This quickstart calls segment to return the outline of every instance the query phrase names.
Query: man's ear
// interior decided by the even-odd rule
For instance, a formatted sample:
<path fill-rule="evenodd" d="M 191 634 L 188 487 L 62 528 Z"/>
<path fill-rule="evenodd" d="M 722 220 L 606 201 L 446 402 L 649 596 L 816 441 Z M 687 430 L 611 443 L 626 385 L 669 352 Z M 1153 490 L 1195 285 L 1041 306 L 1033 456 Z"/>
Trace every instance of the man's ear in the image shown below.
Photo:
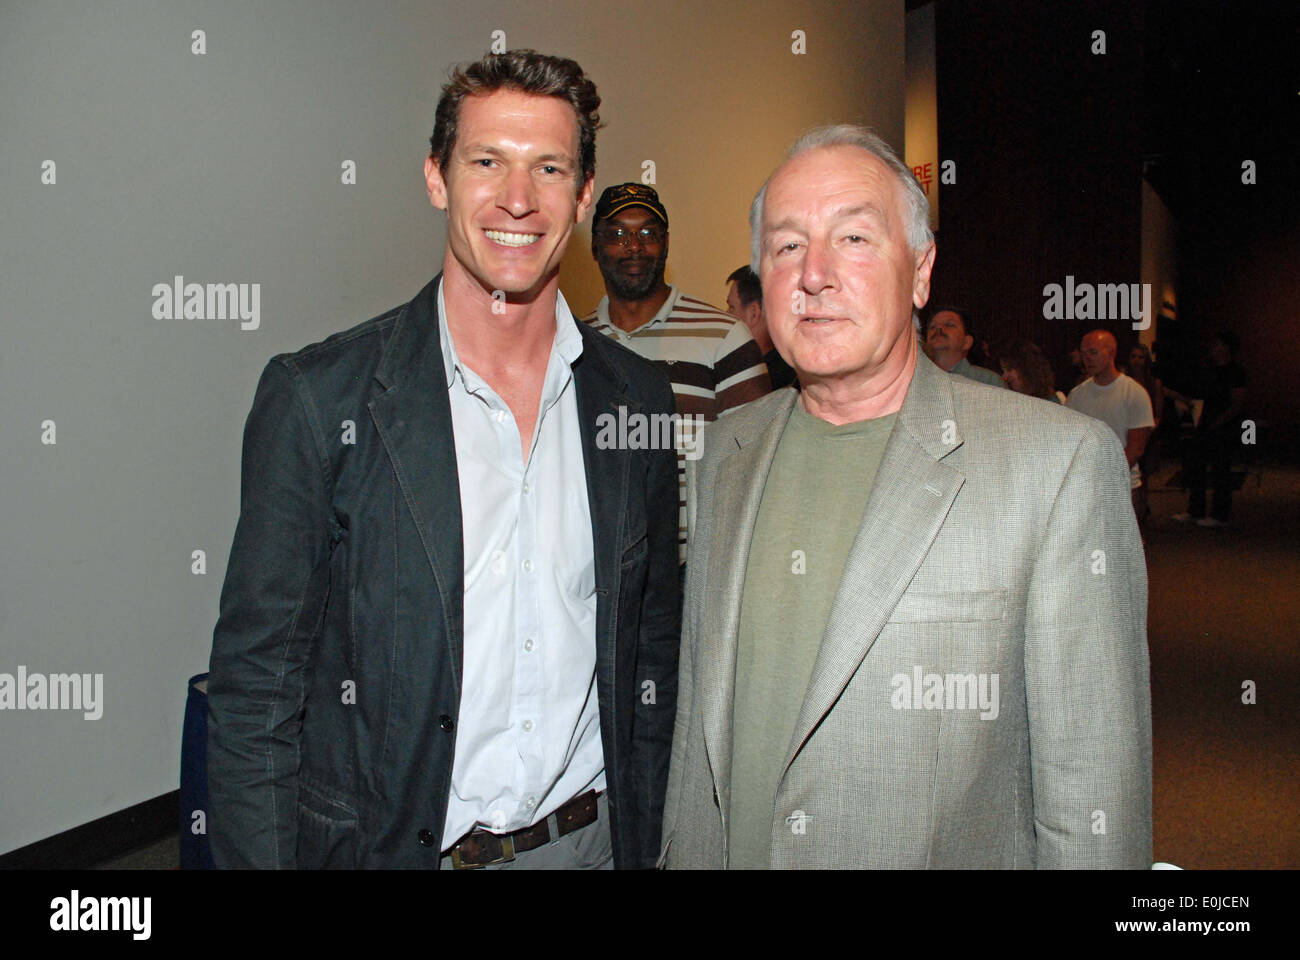
<path fill-rule="evenodd" d="M 914 274 L 913 303 L 918 309 L 923 308 L 929 299 L 931 275 L 936 256 L 936 244 L 932 241 L 925 250 L 916 255 Z"/>
<path fill-rule="evenodd" d="M 432 206 L 441 210 L 446 210 L 448 205 L 447 194 L 447 187 L 440 168 L 437 163 L 431 156 L 425 159 L 424 168 L 427 190 Z"/>
<path fill-rule="evenodd" d="M 594 177 L 588 177 L 579 192 L 577 207 L 575 213 L 575 223 L 580 223 L 584 221 L 592 204 Z M 593 256 L 594 254 L 594 234 L 593 230 Z"/>
<path fill-rule="evenodd" d="M 966 334 L 963 340 L 963 352 L 969 352 L 974 344 L 973 335 Z"/>
<path fill-rule="evenodd" d="M 744 307 L 743 310 L 745 321 L 750 330 L 762 329 L 764 325 L 764 318 L 762 301 L 759 299 Z"/>

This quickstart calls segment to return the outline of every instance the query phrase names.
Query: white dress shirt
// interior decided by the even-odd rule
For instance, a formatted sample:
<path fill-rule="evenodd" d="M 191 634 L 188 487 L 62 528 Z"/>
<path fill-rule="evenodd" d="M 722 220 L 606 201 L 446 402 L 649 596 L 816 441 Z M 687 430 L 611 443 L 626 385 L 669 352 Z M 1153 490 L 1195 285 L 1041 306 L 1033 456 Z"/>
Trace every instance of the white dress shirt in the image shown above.
<path fill-rule="evenodd" d="M 583 791 L 606 787 L 597 698 L 595 635 L 596 606 L 593 537 L 572 364 L 582 352 L 582 337 L 564 298 L 557 293 L 555 335 L 544 380 L 538 420 L 525 464 L 518 429 L 511 411 L 492 388 L 458 358 L 447 325 L 442 285 L 438 292 L 439 334 L 449 391 L 461 498 L 465 579 L 463 683 L 448 810 L 441 846 L 445 851 L 477 825 L 503 834 L 534 824 Z"/>

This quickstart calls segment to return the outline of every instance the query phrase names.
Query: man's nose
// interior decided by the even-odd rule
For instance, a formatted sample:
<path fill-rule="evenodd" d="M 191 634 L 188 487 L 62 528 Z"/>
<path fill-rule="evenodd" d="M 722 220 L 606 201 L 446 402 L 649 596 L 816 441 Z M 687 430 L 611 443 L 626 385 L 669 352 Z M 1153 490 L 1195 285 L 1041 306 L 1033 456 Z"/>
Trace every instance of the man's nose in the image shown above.
<path fill-rule="evenodd" d="M 499 204 L 517 218 L 527 215 L 536 209 L 536 197 L 533 180 L 526 169 L 514 169 L 507 172 Z"/>
<path fill-rule="evenodd" d="M 830 256 L 828 244 L 816 238 L 809 240 L 802 266 L 801 284 L 806 291 L 815 294 L 834 283 L 834 271 Z"/>

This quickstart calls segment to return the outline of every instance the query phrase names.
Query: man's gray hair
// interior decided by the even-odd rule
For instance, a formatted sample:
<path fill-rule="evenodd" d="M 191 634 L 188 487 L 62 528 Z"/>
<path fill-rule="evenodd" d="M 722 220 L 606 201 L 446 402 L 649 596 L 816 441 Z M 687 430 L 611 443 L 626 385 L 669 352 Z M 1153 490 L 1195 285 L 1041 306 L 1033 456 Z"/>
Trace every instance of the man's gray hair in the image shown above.
<path fill-rule="evenodd" d="M 853 124 L 838 124 L 818 127 L 803 134 L 791 147 L 778 170 L 795 157 L 812 149 L 839 146 L 854 146 L 866 150 L 890 168 L 904 188 L 907 239 L 909 247 L 914 253 L 927 248 L 934 238 L 929 225 L 929 206 L 926 194 L 910 170 L 887 143 L 869 128 Z M 761 231 L 765 195 L 775 170 L 760 188 L 752 204 L 749 217 L 751 233 L 751 266 L 755 273 L 759 272 Z"/>

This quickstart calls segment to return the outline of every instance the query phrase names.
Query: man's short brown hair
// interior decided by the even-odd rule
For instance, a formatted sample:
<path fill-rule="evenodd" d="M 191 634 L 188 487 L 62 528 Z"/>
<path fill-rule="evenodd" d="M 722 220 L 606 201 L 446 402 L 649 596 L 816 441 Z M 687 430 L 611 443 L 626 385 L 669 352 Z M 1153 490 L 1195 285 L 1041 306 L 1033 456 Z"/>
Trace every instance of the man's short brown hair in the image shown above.
<path fill-rule="evenodd" d="M 595 176 L 595 133 L 601 125 L 597 111 L 601 101 L 594 85 L 575 61 L 542 54 L 530 49 L 519 49 L 500 54 L 488 54 L 479 60 L 456 68 L 443 88 L 437 107 L 432 135 L 430 158 L 445 172 L 455 146 L 461 104 L 469 96 L 486 95 L 503 89 L 541 96 L 552 96 L 565 100 L 574 109 L 578 123 L 580 176 L 577 186 L 579 191 L 586 182 Z"/>

